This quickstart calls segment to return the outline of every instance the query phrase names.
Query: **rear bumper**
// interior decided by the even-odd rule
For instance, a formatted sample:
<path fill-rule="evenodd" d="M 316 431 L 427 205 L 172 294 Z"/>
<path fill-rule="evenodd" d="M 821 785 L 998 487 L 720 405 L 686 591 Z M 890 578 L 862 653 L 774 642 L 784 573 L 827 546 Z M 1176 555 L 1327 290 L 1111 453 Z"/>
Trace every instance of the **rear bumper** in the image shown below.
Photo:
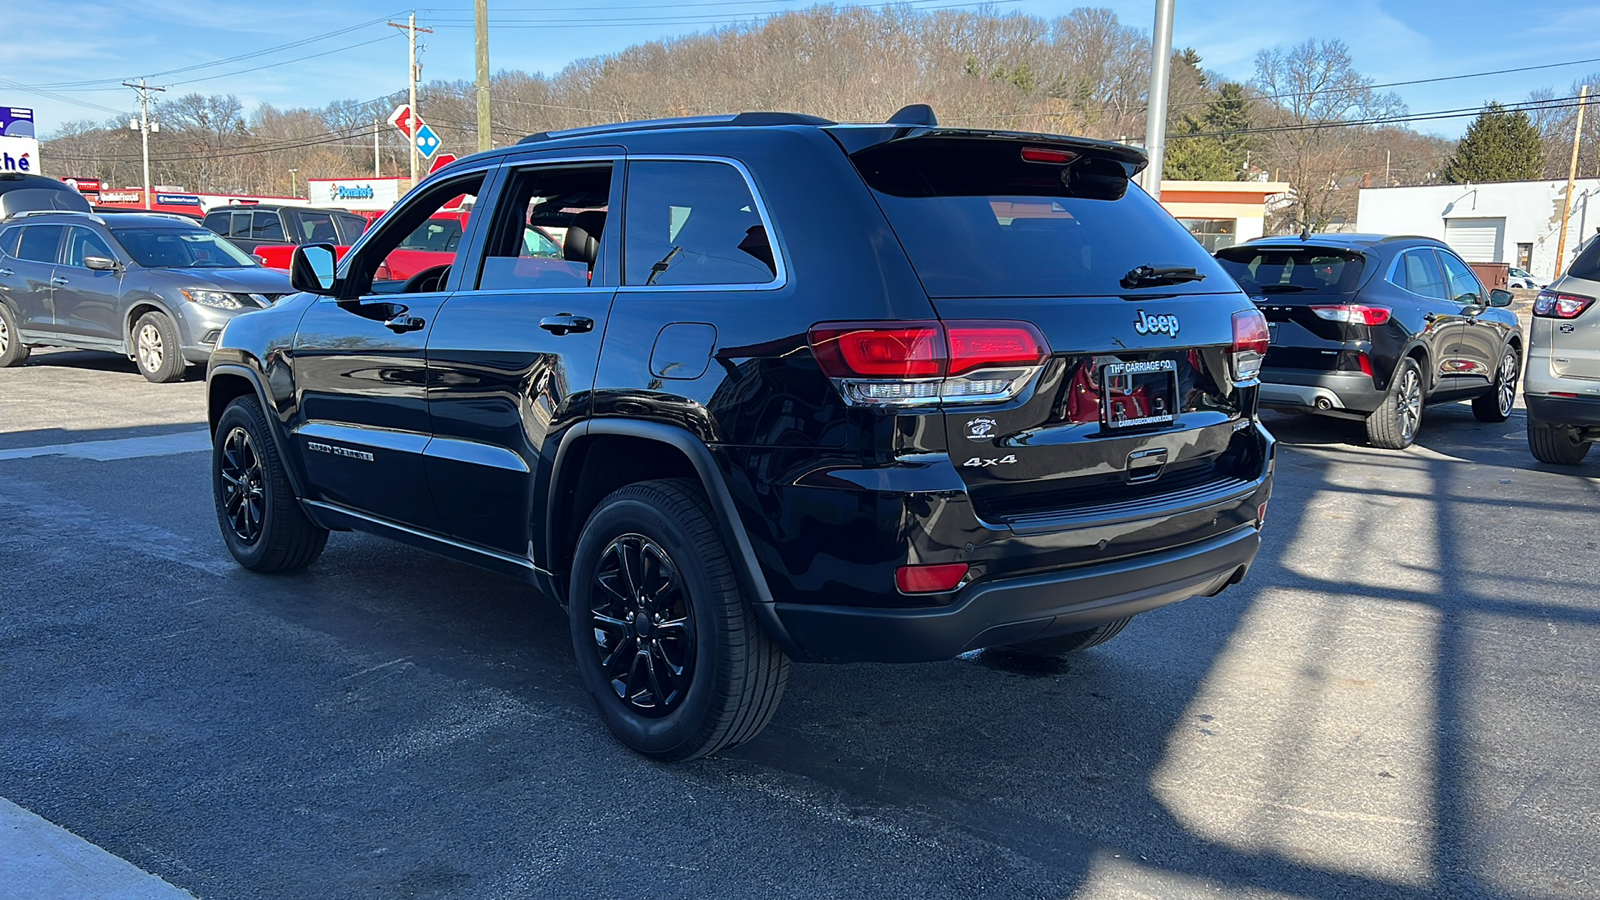
<path fill-rule="evenodd" d="M 1082 630 L 1200 595 L 1211 595 L 1243 578 L 1259 550 L 1259 530 L 1251 524 L 1195 544 L 1098 565 L 975 584 L 959 593 L 950 605 L 932 609 L 892 609 L 777 603 L 773 612 L 805 660 L 836 662 L 866 661 L 905 662 L 944 660 L 977 648 L 1019 643 Z"/>
<path fill-rule="evenodd" d="M 1524 398 L 1530 419 L 1546 423 L 1587 427 L 1600 427 L 1600 397 L 1582 397 L 1574 398 L 1541 396 L 1525 394 Z"/>
<path fill-rule="evenodd" d="M 1368 415 L 1383 403 L 1385 393 L 1374 385 L 1372 377 L 1358 372 L 1332 372 L 1279 368 L 1267 368 L 1261 373 L 1260 402 L 1267 406 L 1301 408 L 1325 412 L 1345 412 Z"/>

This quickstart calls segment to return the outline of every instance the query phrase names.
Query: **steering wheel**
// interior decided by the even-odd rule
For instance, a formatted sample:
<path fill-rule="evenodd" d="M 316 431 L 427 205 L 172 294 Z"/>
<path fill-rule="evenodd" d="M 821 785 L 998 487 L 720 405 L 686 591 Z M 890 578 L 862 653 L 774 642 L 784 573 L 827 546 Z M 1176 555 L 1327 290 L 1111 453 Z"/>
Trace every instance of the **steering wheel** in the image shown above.
<path fill-rule="evenodd" d="M 412 275 L 402 286 L 399 293 L 419 293 L 439 291 L 447 280 L 451 266 L 446 264 L 425 268 Z"/>

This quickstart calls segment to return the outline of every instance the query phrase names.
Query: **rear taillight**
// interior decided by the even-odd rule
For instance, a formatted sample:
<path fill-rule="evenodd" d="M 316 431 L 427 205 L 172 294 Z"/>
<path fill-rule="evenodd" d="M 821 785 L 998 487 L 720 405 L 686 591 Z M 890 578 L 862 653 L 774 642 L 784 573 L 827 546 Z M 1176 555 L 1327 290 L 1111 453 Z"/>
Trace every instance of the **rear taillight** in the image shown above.
<path fill-rule="evenodd" d="M 1368 306 L 1357 304 L 1345 304 L 1341 305 L 1318 305 L 1310 307 L 1317 316 L 1326 320 L 1352 324 L 1362 324 L 1370 326 L 1381 325 L 1389 321 L 1392 312 L 1389 308 Z"/>
<path fill-rule="evenodd" d="M 1022 159 L 1030 162 L 1062 164 L 1071 162 L 1078 157 L 1076 152 L 1053 148 L 1024 146 L 1021 150 Z"/>
<path fill-rule="evenodd" d="M 1230 349 L 1234 377 L 1237 382 L 1247 382 L 1257 379 L 1267 352 L 1270 337 L 1266 319 L 1260 311 L 1252 309 L 1233 312 L 1232 321 L 1233 341 Z"/>
<path fill-rule="evenodd" d="M 1563 319 L 1575 319 L 1595 302 L 1595 298 L 1588 296 L 1564 293 L 1550 290 L 1541 290 L 1536 298 L 1533 310 L 1533 316 Z"/>
<path fill-rule="evenodd" d="M 948 322 L 892 322 L 820 323 L 809 330 L 809 342 L 819 365 L 853 406 L 909 407 L 999 402 L 1015 398 L 1041 369 L 1050 352 L 1039 330 L 1029 323 L 1013 321 L 952 321 Z"/>

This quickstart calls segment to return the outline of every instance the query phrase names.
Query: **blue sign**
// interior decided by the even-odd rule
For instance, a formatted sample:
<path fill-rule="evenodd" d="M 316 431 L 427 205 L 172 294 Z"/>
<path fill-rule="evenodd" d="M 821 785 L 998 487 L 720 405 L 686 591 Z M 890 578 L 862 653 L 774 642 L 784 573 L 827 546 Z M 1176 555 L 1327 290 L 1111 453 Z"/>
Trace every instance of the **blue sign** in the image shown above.
<path fill-rule="evenodd" d="M 0 106 L 0 137 L 10 137 L 31 139 L 36 138 L 35 126 L 32 109 Z"/>
<path fill-rule="evenodd" d="M 437 135 L 428 125 L 424 124 L 416 133 L 414 139 L 417 150 L 426 158 L 431 158 L 441 146 L 441 142 Z"/>
<path fill-rule="evenodd" d="M 198 195 L 172 194 L 166 194 L 156 193 L 154 203 L 162 205 L 201 207 L 202 203 Z"/>

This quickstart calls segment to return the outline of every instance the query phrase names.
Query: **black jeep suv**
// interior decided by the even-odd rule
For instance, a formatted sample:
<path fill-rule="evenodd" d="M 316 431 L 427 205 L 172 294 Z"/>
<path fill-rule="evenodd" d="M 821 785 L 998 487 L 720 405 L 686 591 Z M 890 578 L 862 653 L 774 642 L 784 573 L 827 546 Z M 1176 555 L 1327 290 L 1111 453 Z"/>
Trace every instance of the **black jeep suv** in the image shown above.
<path fill-rule="evenodd" d="M 1000 644 L 1056 654 L 1105 641 L 1134 614 L 1237 584 L 1255 558 L 1271 482 L 1273 442 L 1256 417 L 1256 373 L 1268 342 L 1265 320 L 1195 240 L 1129 179 L 1146 162 L 1139 150 L 1080 138 L 938 128 L 926 108 L 909 108 L 884 125 L 838 125 L 815 117 L 770 113 L 619 125 L 545 134 L 461 160 L 430 177 L 335 264 L 330 246 L 299 247 L 290 273 L 303 293 L 229 323 L 211 363 L 208 383 L 216 509 L 225 542 L 242 565 L 261 572 L 303 568 L 320 554 L 330 529 L 369 531 L 529 580 L 567 606 L 581 679 L 614 735 L 657 759 L 689 759 L 753 738 L 770 719 L 786 682 L 789 661 L 933 661 Z M 417 226 L 465 195 L 474 209 L 453 260 L 394 283 L 374 278 Z M 561 257 L 540 253 L 535 228 L 560 236 Z"/>
<path fill-rule="evenodd" d="M 1516 315 L 1506 309 L 1514 297 L 1505 290 L 1486 290 L 1468 265 L 1441 241 L 1425 237 L 1354 234 L 1322 234 L 1260 239 L 1217 251 L 1216 257 L 1265 314 L 1272 334 L 1262 375 L 1261 403 L 1365 421 L 1369 442 L 1384 449 L 1403 449 L 1413 444 L 1426 404 L 1471 400 L 1475 416 L 1483 422 L 1505 422 L 1513 407 L 1525 339 Z"/>

